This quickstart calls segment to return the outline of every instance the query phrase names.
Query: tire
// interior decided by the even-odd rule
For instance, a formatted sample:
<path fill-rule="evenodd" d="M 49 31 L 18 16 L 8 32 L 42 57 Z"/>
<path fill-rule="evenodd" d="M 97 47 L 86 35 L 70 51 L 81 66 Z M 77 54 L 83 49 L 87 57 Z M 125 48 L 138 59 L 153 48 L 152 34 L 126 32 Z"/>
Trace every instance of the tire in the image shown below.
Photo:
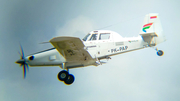
<path fill-rule="evenodd" d="M 165 53 L 161 50 L 158 50 L 157 53 L 158 56 L 161 56 Z"/>
<path fill-rule="evenodd" d="M 71 74 L 69 74 L 68 78 L 63 82 L 68 85 L 69 85 L 73 83 L 75 79 L 75 77 Z"/>
<path fill-rule="evenodd" d="M 67 71 L 63 70 L 64 71 L 59 72 L 57 76 L 60 81 L 64 81 L 68 79 L 69 73 Z"/>

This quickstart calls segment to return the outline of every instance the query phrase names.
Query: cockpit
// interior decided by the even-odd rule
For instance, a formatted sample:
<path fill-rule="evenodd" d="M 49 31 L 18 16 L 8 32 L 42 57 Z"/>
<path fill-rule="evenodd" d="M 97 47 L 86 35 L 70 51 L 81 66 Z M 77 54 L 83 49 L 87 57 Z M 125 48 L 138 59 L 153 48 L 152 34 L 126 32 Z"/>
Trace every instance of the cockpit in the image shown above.
<path fill-rule="evenodd" d="M 100 30 L 98 31 L 92 31 L 85 36 L 82 40 L 84 41 L 88 41 L 103 40 L 113 40 L 111 39 L 115 40 L 118 39 L 118 40 L 123 37 L 121 36 L 117 33 L 112 31 L 104 30 Z"/>

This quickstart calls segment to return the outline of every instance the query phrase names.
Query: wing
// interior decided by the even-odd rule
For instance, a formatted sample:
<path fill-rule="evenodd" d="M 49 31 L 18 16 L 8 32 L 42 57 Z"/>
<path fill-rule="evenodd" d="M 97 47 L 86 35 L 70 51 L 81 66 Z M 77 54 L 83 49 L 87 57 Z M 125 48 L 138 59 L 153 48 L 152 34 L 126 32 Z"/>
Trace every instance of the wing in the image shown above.
<path fill-rule="evenodd" d="M 56 37 L 52 39 L 51 38 L 50 42 L 59 52 L 62 56 L 64 56 L 67 62 L 80 62 L 78 63 L 88 62 L 89 60 L 93 60 L 89 53 L 84 49 L 84 45 L 82 41 L 78 38 L 74 37 Z"/>

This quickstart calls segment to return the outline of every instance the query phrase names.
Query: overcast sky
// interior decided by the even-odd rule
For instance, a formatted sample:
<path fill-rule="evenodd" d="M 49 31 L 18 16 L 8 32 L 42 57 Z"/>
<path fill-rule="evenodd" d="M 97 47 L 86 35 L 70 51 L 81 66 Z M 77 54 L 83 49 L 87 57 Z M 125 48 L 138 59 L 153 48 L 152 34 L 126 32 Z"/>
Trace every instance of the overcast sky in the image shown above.
<path fill-rule="evenodd" d="M 180 67 L 179 56 L 180 47 L 179 43 L 180 33 L 179 35 L 180 17 L 180 2 L 177 0 L 70 0 L 0 0 L 0 65 L 1 63 L 0 72 L 0 101 L 180 101 Z M 46 49 L 54 47 L 50 44 L 39 44 L 39 43 L 48 41 L 55 36 L 74 36 L 82 38 L 89 32 L 92 30 L 100 29 L 110 25 L 114 25 L 103 29 L 115 31 L 124 37 L 137 36 L 142 26 L 144 16 L 149 13 L 159 13 L 160 18 L 167 41 L 158 45 L 158 48 L 164 51 L 164 56 L 158 57 L 155 50 L 153 48 L 149 48 L 115 56 L 106 64 L 96 67 L 91 66 L 82 68 L 73 69 L 69 71 L 75 76 L 75 81 L 72 85 L 68 86 L 57 80 L 57 73 L 62 70 L 58 67 L 31 67 L 25 78 L 27 79 L 23 79 L 22 69 L 14 62 L 20 58 L 18 51 L 20 51 L 19 44 L 20 42 L 22 45 L 26 56 L 27 55 Z"/>

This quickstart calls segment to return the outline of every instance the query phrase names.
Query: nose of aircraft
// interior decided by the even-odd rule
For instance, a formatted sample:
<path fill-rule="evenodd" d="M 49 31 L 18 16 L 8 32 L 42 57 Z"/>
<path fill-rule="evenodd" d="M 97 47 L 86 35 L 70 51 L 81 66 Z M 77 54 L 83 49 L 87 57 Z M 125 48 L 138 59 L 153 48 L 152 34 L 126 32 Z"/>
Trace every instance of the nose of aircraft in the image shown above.
<path fill-rule="evenodd" d="M 15 62 L 18 64 L 22 64 L 26 61 L 24 59 L 20 59 Z"/>

